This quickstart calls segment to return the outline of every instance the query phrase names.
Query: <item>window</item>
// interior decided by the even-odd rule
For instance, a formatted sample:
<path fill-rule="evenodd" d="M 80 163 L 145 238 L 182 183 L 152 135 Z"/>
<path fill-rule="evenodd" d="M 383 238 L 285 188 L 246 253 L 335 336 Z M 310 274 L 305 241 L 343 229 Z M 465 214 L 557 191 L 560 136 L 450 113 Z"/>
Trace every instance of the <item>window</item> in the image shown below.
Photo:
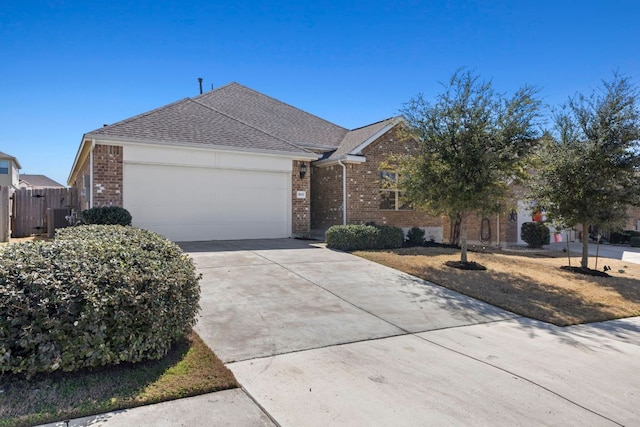
<path fill-rule="evenodd" d="M 397 182 L 398 178 L 396 172 L 388 171 L 380 171 L 380 201 L 379 208 L 383 210 L 412 210 L 412 206 L 410 204 L 403 200 L 401 191 L 397 187 Z"/>
<path fill-rule="evenodd" d="M 6 175 L 9 174 L 9 161 L 7 160 L 0 160 L 0 174 Z"/>

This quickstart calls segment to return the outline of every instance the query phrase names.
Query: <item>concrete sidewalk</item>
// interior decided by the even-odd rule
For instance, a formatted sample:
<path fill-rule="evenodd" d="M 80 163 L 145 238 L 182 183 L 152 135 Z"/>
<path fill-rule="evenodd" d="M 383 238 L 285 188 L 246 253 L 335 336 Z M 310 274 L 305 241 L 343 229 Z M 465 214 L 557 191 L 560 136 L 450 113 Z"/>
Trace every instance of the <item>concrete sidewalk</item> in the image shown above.
<path fill-rule="evenodd" d="M 640 318 L 562 328 L 526 319 L 375 263 L 296 240 L 213 242 L 184 244 L 202 274 L 202 313 L 195 330 L 235 374 L 243 388 L 85 419 L 74 425 L 213 425 L 264 425 L 301 426 L 351 425 L 584 425 L 634 425 L 640 417 L 640 407 L 637 403 L 640 386 Z"/>

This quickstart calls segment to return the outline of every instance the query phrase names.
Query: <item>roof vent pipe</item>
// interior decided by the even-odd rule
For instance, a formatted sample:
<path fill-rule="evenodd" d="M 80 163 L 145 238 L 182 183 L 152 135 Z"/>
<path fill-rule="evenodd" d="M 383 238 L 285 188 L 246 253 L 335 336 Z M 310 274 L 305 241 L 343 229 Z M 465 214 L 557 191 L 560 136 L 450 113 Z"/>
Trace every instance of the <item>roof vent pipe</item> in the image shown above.
<path fill-rule="evenodd" d="M 202 89 L 203 78 L 199 77 L 198 80 L 199 84 L 199 88 L 200 94 L 203 94 L 203 87 Z"/>

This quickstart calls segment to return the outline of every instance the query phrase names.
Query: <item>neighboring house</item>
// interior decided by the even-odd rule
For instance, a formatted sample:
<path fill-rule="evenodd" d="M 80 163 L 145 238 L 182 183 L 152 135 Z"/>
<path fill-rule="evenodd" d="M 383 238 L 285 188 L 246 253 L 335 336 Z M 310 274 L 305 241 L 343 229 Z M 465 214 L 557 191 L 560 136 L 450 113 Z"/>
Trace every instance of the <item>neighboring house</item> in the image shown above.
<path fill-rule="evenodd" d="M 18 188 L 19 182 L 19 169 L 21 169 L 21 165 L 16 158 L 10 155 L 0 152 L 0 186 L 9 186 L 14 189 L 14 190 Z"/>
<path fill-rule="evenodd" d="M 19 188 L 37 189 L 56 188 L 66 188 L 65 186 L 44 175 L 20 174 L 19 177 Z"/>
<path fill-rule="evenodd" d="M 425 229 L 427 238 L 439 241 L 448 240 L 453 228 L 447 219 L 429 216 L 403 204 L 398 190 L 394 187 L 395 171 L 385 169 L 382 164 L 390 155 L 411 153 L 413 145 L 397 133 L 403 119 L 395 117 L 352 130 L 341 127 L 236 83 L 232 83 L 196 97 L 185 99 L 87 133 L 82 138 L 68 181 L 72 188 L 73 206 L 78 211 L 91 207 L 109 205 L 123 206 L 131 212 L 134 225 L 158 232 L 176 241 L 289 237 L 306 234 L 312 229 L 322 231 L 335 224 L 372 222 L 408 228 L 416 226 Z M 480 232 L 492 234 L 486 244 L 504 244 L 509 222 L 506 213 L 499 218 L 479 219 L 469 226 L 469 240 L 480 242 Z"/>

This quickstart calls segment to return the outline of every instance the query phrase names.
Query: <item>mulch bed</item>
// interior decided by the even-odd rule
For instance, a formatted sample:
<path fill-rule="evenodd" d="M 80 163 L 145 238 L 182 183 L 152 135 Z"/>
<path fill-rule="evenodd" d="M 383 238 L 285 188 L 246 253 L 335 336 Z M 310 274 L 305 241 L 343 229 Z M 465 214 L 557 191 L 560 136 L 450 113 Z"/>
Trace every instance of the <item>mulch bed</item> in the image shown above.
<path fill-rule="evenodd" d="M 448 261 L 444 264 L 450 267 L 459 269 L 464 270 L 473 270 L 482 271 L 486 270 L 486 267 L 478 263 L 474 262 L 451 261 Z"/>
<path fill-rule="evenodd" d="M 593 276 L 602 277 L 611 277 L 610 275 L 603 271 L 586 268 L 581 267 L 565 266 L 561 266 L 560 268 L 564 270 L 570 271 L 575 273 Z"/>

